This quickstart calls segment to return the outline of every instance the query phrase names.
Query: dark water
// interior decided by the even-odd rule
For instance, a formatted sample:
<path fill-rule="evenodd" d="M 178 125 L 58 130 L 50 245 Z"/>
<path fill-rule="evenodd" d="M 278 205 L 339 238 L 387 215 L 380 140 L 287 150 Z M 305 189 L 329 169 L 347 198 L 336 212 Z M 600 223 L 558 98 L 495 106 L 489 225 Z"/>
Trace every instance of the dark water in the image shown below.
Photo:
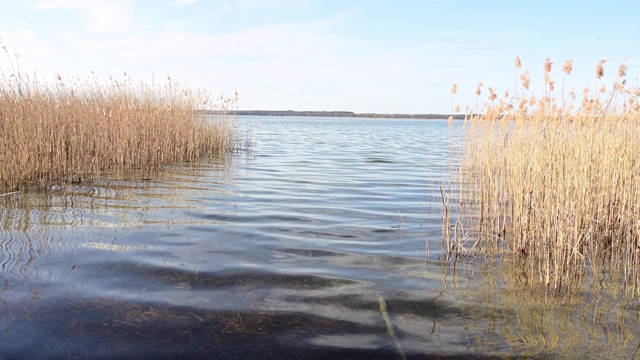
<path fill-rule="evenodd" d="M 609 305 L 616 300 L 585 297 L 567 306 L 542 305 L 510 289 L 503 273 L 483 273 L 474 261 L 444 262 L 441 243 L 441 186 L 446 190 L 453 180 L 450 169 L 456 167 L 462 122 L 449 127 L 445 121 L 266 118 L 240 118 L 243 127 L 252 131 L 253 151 L 237 153 L 231 158 L 196 166 L 169 166 L 154 180 L 105 181 L 93 184 L 51 186 L 45 194 L 15 194 L 0 196 L 0 307 L 0 358 L 184 357 L 258 359 L 385 358 L 580 357 L 602 354 L 633 357 L 638 346 L 637 303 Z M 603 350 L 604 344 L 615 344 L 615 350 Z"/>

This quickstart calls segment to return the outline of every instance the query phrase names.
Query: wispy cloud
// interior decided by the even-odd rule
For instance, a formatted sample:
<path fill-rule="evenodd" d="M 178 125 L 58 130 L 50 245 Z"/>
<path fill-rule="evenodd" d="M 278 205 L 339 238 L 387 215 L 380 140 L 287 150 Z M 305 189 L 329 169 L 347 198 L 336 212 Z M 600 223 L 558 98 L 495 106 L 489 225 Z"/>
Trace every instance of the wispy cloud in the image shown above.
<path fill-rule="evenodd" d="M 126 1 L 90 0 L 49 0 L 36 2 L 32 7 L 33 10 L 46 11 L 64 10 L 77 12 L 77 17 L 85 24 L 85 30 L 94 33 L 107 33 L 120 32 L 128 29 L 133 26 L 134 22 L 133 13 L 133 6 L 130 2 Z"/>
<path fill-rule="evenodd" d="M 272 10 L 299 11 L 308 9 L 311 4 L 309 0 L 235 0 L 232 2 L 232 6 L 241 9 L 252 9 L 263 10 L 267 9 Z"/>
<path fill-rule="evenodd" d="M 172 2 L 172 6 L 185 7 L 192 5 L 201 1 L 202 0 L 176 0 Z"/>

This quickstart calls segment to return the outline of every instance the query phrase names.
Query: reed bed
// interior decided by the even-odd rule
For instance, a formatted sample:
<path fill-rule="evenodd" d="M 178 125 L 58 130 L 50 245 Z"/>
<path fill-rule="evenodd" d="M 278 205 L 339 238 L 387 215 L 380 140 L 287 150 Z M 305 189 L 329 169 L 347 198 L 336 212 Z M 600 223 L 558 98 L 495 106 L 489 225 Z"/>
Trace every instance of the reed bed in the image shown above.
<path fill-rule="evenodd" d="M 532 287 L 540 286 L 548 293 L 563 293 L 572 289 L 581 291 L 590 284 L 605 279 L 623 284 L 624 294 L 636 297 L 640 294 L 640 154 L 640 88 L 628 87 L 625 80 L 627 65 L 621 64 L 610 92 L 597 87 L 604 74 L 603 61 L 597 64 L 595 74 L 596 91 L 585 88 L 579 101 L 573 90 L 565 93 L 563 84 L 560 93 L 551 77 L 553 63 L 548 58 L 543 67 L 544 95 L 539 99 L 529 93 L 530 79 L 528 71 L 521 71 L 519 57 L 516 61 L 516 84 L 520 80 L 519 97 L 497 99 L 495 90 L 489 88 L 489 98 L 480 112 L 466 116 L 469 126 L 460 173 L 463 186 L 461 210 L 475 224 L 472 240 L 474 250 L 496 252 L 501 255 L 501 262 L 515 264 L 522 270 L 524 281 Z M 562 68 L 562 84 L 572 71 L 573 61 L 566 61 Z M 481 96 L 483 84 L 478 84 L 477 95 Z"/>
<path fill-rule="evenodd" d="M 105 81 L 78 78 L 64 79 L 58 75 L 53 80 L 45 81 L 38 77 L 12 71 L 0 73 L 0 193 L 14 191 L 27 187 L 44 185 L 52 181 L 65 181 L 76 182 L 108 176 L 117 177 L 132 171 L 146 173 L 157 170 L 162 164 L 196 161 L 204 157 L 222 155 L 238 146 L 237 129 L 232 119 L 226 115 L 237 103 L 237 94 L 232 98 L 213 98 L 206 91 L 189 89 L 168 77 L 162 82 L 136 82 L 124 75 L 124 80 L 109 79 Z"/>

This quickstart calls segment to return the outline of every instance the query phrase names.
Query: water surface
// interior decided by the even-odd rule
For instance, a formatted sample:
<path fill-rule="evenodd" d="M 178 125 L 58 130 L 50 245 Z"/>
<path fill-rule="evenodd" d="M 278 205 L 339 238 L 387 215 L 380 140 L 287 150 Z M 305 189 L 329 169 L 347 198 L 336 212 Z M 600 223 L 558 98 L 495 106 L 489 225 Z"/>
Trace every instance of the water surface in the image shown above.
<path fill-rule="evenodd" d="M 518 297 L 502 273 L 482 273 L 473 261 L 446 262 L 442 252 L 441 189 L 453 190 L 463 122 L 448 126 L 446 120 L 413 120 L 247 117 L 239 119 L 243 128 L 251 130 L 252 149 L 222 160 L 167 168 L 153 180 L 132 179 L 75 185 L 53 184 L 45 192 L 0 196 L 0 301 L 1 357 L 101 357 L 310 358 L 410 358 L 554 356 L 575 357 L 598 353 L 593 349 L 606 342 L 618 344 L 619 356 L 630 356 L 637 347 L 637 303 L 612 306 L 586 297 L 570 307 L 544 305 Z"/>

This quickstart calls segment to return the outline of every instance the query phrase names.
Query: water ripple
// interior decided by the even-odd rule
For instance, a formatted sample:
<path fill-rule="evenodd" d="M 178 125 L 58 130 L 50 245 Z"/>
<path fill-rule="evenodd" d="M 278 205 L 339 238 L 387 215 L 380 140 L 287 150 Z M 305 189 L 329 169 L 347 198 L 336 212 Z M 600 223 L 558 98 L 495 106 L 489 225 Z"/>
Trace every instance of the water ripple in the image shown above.
<path fill-rule="evenodd" d="M 441 256 L 440 189 L 452 181 L 448 170 L 458 155 L 456 140 L 461 124 L 449 128 L 445 121 L 245 118 L 242 126 L 250 126 L 257 142 L 252 151 L 223 160 L 170 166 L 154 176 L 80 184 L 54 184 L 45 192 L 4 196 L 0 216 L 0 302 L 6 311 L 0 322 L 4 335 L 0 340 L 4 357 L 135 357 L 306 358 L 398 357 L 379 301 L 385 298 L 388 314 L 409 357 L 426 357 L 433 352 L 450 356 L 469 354 L 469 339 L 495 332 L 490 328 L 466 334 L 463 322 L 476 313 L 446 301 L 446 290 L 465 286 L 472 274 L 464 269 L 449 273 Z"/>

